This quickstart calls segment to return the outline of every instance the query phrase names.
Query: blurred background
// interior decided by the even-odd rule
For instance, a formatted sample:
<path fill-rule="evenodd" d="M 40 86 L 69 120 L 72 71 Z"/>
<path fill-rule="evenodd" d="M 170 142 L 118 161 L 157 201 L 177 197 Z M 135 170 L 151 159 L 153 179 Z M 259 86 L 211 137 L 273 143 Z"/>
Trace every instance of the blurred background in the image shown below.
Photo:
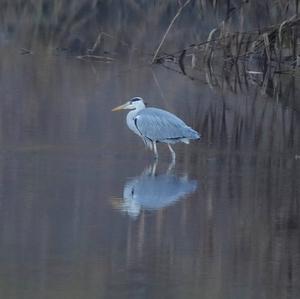
<path fill-rule="evenodd" d="M 4 298 L 256 298 L 300 298 L 300 221 L 299 216 L 300 178 L 299 5 L 298 0 L 284 1 L 220 1 L 196 0 L 188 1 L 48 0 L 0 0 L 0 245 L 0 296 Z M 149 105 L 165 109 L 179 116 L 202 135 L 200 142 L 176 145 L 177 161 L 175 167 L 170 166 L 169 152 L 164 145 L 157 146 L 161 156 L 155 171 L 151 152 L 145 150 L 143 142 L 126 127 L 124 113 L 111 113 L 112 108 L 134 96 L 142 96 Z"/>

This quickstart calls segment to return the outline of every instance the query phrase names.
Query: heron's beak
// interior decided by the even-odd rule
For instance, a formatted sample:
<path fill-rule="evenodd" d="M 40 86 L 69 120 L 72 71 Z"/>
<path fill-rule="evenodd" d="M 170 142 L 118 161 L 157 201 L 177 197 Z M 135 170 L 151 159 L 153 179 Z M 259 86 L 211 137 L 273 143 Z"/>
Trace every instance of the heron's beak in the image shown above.
<path fill-rule="evenodd" d="M 112 207 L 116 209 L 121 209 L 122 207 L 123 202 L 123 198 L 112 198 L 110 202 L 111 202 Z"/>
<path fill-rule="evenodd" d="M 129 104 L 128 102 L 124 104 L 116 107 L 112 109 L 112 111 L 116 111 L 124 109 L 126 109 Z"/>

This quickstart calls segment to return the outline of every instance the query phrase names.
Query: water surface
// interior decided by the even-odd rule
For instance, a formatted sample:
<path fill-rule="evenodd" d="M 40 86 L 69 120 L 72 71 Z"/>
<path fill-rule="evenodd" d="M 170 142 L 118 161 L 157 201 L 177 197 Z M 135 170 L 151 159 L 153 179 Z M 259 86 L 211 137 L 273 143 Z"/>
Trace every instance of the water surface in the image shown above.
<path fill-rule="evenodd" d="M 262 298 L 300 298 L 299 190 L 300 168 L 300 113 L 293 107 L 262 94 L 255 86 L 242 93 L 235 93 L 229 90 L 213 90 L 206 84 L 194 81 L 160 67 L 137 66 L 129 63 L 96 64 L 79 61 L 74 58 L 40 54 L 22 56 L 16 51 L 9 49 L 0 63 L 1 72 L 0 135 L 0 296 L 4 298 Z M 160 159 L 153 172 L 153 154 L 146 150 L 141 140 L 129 131 L 125 124 L 125 113 L 111 113 L 111 108 L 136 95 L 144 97 L 148 104 L 166 109 L 180 116 L 190 125 L 202 133 L 203 140 L 189 145 L 176 145 L 177 161 L 175 166 L 170 165 L 170 156 L 166 146 L 159 146 Z"/>

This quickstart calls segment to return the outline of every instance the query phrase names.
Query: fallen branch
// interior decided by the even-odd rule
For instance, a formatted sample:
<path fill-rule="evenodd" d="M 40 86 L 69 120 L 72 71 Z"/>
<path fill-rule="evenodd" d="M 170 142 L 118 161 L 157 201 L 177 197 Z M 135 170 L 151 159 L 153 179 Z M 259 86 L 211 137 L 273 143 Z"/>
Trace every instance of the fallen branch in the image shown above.
<path fill-rule="evenodd" d="M 108 62 L 106 63 L 111 62 L 112 62 L 116 59 L 110 57 L 94 55 L 90 55 L 89 54 L 85 55 L 80 55 L 75 57 L 78 59 L 89 61 Z"/>

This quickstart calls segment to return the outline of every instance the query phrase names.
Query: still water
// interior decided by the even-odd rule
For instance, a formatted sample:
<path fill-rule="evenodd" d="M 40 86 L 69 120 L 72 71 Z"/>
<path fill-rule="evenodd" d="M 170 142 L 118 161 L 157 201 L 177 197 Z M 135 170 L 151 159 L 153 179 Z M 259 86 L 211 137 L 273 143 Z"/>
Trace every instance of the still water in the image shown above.
<path fill-rule="evenodd" d="M 16 51 L 6 51 L 7 58 L 1 60 L 0 146 L 0 298 L 8 298 L 199 298 L 300 298 L 300 222 L 299 218 L 300 178 L 300 122 L 299 111 L 263 95 L 253 87 L 242 94 L 211 89 L 208 84 L 196 82 L 161 67 L 148 67 L 117 62 L 109 64 L 84 62 L 68 57 L 39 54 L 23 56 Z M 180 116 L 190 125 L 202 133 L 203 140 L 189 145 L 176 145 L 177 165 L 171 165 L 168 148 L 159 145 L 160 159 L 155 165 L 152 153 L 146 151 L 141 140 L 125 127 L 125 113 L 111 113 L 111 108 L 136 95 L 144 97 L 148 104 L 166 109 Z"/>

